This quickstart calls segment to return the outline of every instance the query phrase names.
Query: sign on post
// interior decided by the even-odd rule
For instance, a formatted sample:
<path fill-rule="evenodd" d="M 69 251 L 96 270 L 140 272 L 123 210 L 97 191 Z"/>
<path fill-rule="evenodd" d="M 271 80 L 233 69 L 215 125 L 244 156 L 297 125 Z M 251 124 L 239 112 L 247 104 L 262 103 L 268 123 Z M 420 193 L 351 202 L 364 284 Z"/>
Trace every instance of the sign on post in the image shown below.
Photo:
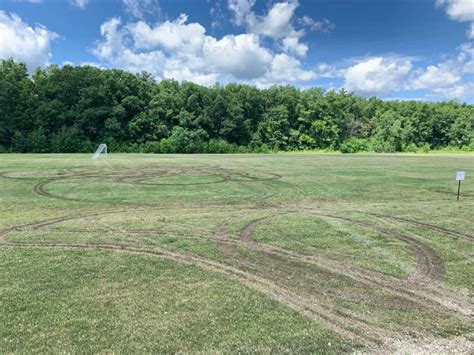
<path fill-rule="evenodd" d="M 463 171 L 459 171 L 461 172 L 457 172 L 456 177 L 456 181 L 464 181 L 465 177 L 465 172 Z"/>
<path fill-rule="evenodd" d="M 464 181 L 465 179 L 465 173 L 464 171 L 460 171 L 456 173 L 456 181 L 458 181 L 458 185 L 457 200 L 459 200 L 460 196 L 461 181 Z"/>

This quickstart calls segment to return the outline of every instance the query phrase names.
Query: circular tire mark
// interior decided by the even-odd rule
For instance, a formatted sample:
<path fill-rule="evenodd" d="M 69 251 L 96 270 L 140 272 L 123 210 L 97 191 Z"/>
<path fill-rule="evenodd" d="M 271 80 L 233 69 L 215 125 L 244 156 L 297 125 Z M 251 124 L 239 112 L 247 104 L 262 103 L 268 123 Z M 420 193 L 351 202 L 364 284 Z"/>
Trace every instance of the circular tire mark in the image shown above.
<path fill-rule="evenodd" d="M 162 168 L 153 170 L 138 169 L 131 171 L 118 173 L 79 172 L 73 169 L 69 169 L 70 175 L 51 177 L 41 181 L 33 187 L 33 191 L 41 196 L 66 201 L 88 203 L 107 203 L 107 202 L 63 196 L 46 191 L 45 187 L 50 184 L 59 181 L 70 179 L 103 178 L 112 178 L 115 182 L 134 185 L 163 186 L 194 186 L 215 184 L 233 181 L 243 183 L 261 182 L 280 179 L 281 175 L 270 173 L 263 173 L 271 176 L 267 178 L 256 177 L 249 174 L 231 170 L 218 168 L 213 170 L 209 168 Z M 213 181 L 182 183 L 178 182 L 174 183 L 162 183 L 146 182 L 150 179 L 171 176 L 186 176 L 186 174 L 194 174 L 204 176 L 214 176 L 220 180 Z M 143 203 L 123 202 L 128 205 L 157 206 L 159 204 L 149 203 Z M 238 179 L 237 176 L 245 176 L 247 180 Z"/>

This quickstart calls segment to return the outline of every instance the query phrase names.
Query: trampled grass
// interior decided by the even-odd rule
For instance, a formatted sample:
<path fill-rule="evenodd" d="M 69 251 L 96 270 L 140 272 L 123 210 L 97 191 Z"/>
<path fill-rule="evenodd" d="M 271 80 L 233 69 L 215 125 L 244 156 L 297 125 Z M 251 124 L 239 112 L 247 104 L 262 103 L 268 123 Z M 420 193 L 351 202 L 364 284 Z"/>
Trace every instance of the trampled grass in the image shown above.
<path fill-rule="evenodd" d="M 461 351 L 472 349 L 474 273 L 474 155 L 449 156 L 280 154 L 269 155 L 113 155 L 93 162 L 88 155 L 0 155 L 0 352 L 8 352 L 324 352 L 343 352 L 366 347 L 370 350 L 396 350 L 404 341 L 425 343 L 442 338 L 456 343 L 452 348 Z M 455 172 L 466 170 L 460 201 L 456 201 Z"/>

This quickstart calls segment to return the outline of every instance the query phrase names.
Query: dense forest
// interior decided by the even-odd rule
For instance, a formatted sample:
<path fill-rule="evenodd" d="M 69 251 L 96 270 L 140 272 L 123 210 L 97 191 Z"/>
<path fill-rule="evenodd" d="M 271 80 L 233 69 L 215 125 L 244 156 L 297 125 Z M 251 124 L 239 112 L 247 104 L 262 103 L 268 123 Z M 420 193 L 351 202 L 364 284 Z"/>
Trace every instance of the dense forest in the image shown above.
<path fill-rule="evenodd" d="M 53 65 L 45 69 L 39 69 L 30 77 L 25 64 L 3 59 L 0 63 L 0 152 L 91 152 L 101 143 L 107 143 L 112 152 L 192 153 L 254 152 L 327 149 L 345 152 L 370 151 L 380 152 L 419 151 L 452 147 L 474 151 L 474 106 L 455 102 L 435 103 L 408 101 L 385 101 L 375 98 L 366 99 L 345 91 L 325 91 L 319 88 L 302 90 L 291 86 L 279 86 L 263 89 L 241 84 L 231 84 L 224 86 L 203 87 L 189 82 L 181 83 L 171 80 L 165 80 L 158 83 L 147 73 L 135 74 L 115 69 L 104 70 L 89 66 L 74 67 L 67 65 L 60 67 Z"/>

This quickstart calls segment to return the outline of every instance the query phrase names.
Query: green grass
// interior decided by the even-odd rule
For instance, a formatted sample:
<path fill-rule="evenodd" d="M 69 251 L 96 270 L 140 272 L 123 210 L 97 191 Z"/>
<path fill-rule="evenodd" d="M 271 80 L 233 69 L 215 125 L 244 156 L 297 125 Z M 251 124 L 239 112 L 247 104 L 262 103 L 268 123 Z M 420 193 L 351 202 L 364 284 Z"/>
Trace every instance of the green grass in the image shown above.
<path fill-rule="evenodd" d="M 277 303 L 220 276 L 194 267 L 187 267 L 171 262 L 154 258 L 107 252 L 42 250 L 18 250 L 6 248 L 0 250 L 2 269 L 0 276 L 0 349 L 4 352 L 88 352 L 179 352 L 202 351 L 237 352 L 252 349 L 267 352 L 324 352 L 349 350 L 348 346 L 340 337 Z"/>
<path fill-rule="evenodd" d="M 474 330 L 467 314 L 473 311 L 474 242 L 439 231 L 388 217 L 404 218 L 465 235 L 474 235 L 474 154 L 390 155 L 294 154 L 256 155 L 166 155 L 110 154 L 108 159 L 91 161 L 89 155 L 0 155 L 0 230 L 14 227 L 3 237 L 8 244 L 81 243 L 100 246 L 109 245 L 170 253 L 202 262 L 184 262 L 118 251 L 0 246 L 0 352 L 192 352 L 339 353 L 358 349 L 371 329 L 383 334 L 379 344 L 394 338 L 424 338 L 461 336 L 467 338 Z M 443 263 L 438 279 L 417 285 L 414 296 L 421 304 L 412 303 L 396 283 L 418 277 L 416 247 L 432 251 Z M 396 290 L 359 283 L 327 265 L 339 265 L 349 272 L 392 281 Z M 339 330 L 332 320 L 339 315 L 356 329 L 354 340 Z M 276 297 L 271 288 L 247 282 L 250 274 L 289 293 L 284 297 Z M 467 171 L 460 202 L 456 201 L 455 173 L 459 170 Z M 254 244 L 240 242 L 247 225 Z M 242 278 L 226 270 L 231 266 L 247 274 Z M 330 313 L 329 322 L 318 316 L 318 308 Z M 400 234 L 416 244 L 415 248 L 395 236 Z M 297 310 L 292 304 L 293 299 L 306 303 Z M 223 247 L 221 240 L 241 245 Z M 317 266 L 302 258 L 316 258 Z M 67 216 L 47 226 L 43 223 Z M 208 262 L 215 266 L 202 268 Z"/>
<path fill-rule="evenodd" d="M 309 255 L 318 254 L 334 260 L 346 262 L 396 277 L 407 277 L 415 270 L 415 256 L 401 243 L 379 233 L 357 226 L 348 226 L 344 222 L 307 215 L 295 215 L 276 218 L 262 224 L 255 230 L 254 237 L 257 241 L 274 245 Z M 371 254 L 371 258 L 366 257 Z"/>

